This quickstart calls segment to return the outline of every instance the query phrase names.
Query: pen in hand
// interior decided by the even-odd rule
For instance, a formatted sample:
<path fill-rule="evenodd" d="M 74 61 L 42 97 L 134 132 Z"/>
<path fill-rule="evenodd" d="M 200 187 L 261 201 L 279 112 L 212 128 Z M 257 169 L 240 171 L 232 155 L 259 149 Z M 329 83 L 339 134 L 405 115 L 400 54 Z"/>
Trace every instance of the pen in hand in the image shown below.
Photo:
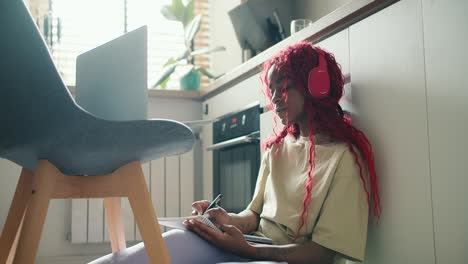
<path fill-rule="evenodd" d="M 203 212 L 203 214 L 210 209 L 214 208 L 218 204 L 222 197 L 222 194 L 218 194 L 216 197 Z"/>

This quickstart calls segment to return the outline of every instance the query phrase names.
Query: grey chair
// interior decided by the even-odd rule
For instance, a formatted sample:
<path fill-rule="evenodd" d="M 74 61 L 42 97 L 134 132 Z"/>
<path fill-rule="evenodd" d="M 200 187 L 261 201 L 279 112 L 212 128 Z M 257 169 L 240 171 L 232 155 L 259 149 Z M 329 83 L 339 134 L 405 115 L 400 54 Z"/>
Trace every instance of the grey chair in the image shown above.
<path fill-rule="evenodd" d="M 141 163 L 165 156 L 181 154 L 190 150 L 194 143 L 194 136 L 190 128 L 181 123 L 169 120 L 109 121 L 97 118 L 77 105 L 69 93 L 55 67 L 45 43 L 22 0 L 2 0 L 0 4 L 0 32 L 2 36 L 0 44 L 0 156 L 23 167 L 0 240 L 0 263 L 11 262 L 25 264 L 34 262 L 50 198 L 104 198 L 111 242 L 113 252 L 125 248 L 125 243 L 119 199 L 114 197 L 128 197 L 149 256 L 152 263 L 170 263 L 141 167 Z"/>

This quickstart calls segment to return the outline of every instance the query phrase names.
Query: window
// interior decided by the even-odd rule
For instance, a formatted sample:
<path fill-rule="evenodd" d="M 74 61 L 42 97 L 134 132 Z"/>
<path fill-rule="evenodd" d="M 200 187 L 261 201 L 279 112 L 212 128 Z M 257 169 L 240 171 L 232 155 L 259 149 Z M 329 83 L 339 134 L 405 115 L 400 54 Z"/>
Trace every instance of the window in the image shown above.
<path fill-rule="evenodd" d="M 56 64 L 66 84 L 71 86 L 75 85 L 75 73 L 76 57 L 80 54 L 111 40 L 124 33 L 144 25 L 148 25 L 148 87 L 152 86 L 161 72 L 164 64 L 169 58 L 178 56 L 184 47 L 184 34 L 182 25 L 178 22 L 165 19 L 159 11 L 162 5 L 170 4 L 172 0 L 101 0 L 97 1 L 91 0 L 29 0 L 30 12 L 36 17 L 40 28 L 44 29 L 44 22 L 46 18 L 52 21 L 52 42 L 48 41 L 50 49 Z M 201 13 L 203 17 L 203 22 L 194 44 L 196 48 L 209 47 L 209 27 L 208 19 L 209 9 L 208 0 L 195 0 L 195 13 Z M 209 56 L 199 56 L 194 63 L 209 68 Z M 167 89 L 178 89 L 177 73 L 168 84 Z M 202 87 L 208 84 L 207 79 L 202 79 Z M 60 39 L 56 36 L 60 28 Z"/>
<path fill-rule="evenodd" d="M 146 24 L 148 28 L 148 85 L 152 86 L 155 82 L 158 75 L 162 69 L 162 65 L 166 63 L 169 57 L 176 57 L 185 49 L 184 38 L 184 33 L 182 24 L 175 21 L 166 20 L 159 11 L 162 4 L 170 4 L 172 1 L 138 0 L 127 0 L 128 2 L 127 8 L 128 12 L 128 31 L 130 31 Z M 170 84 L 169 82 L 168 87 L 177 87 L 178 83 L 172 78 Z"/>

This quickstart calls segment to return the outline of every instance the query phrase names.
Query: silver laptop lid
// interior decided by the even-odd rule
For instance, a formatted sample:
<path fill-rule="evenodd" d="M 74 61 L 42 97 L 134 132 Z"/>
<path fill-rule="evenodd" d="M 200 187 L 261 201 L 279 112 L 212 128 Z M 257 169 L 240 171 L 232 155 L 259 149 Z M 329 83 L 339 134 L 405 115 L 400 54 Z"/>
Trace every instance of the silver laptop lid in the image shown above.
<path fill-rule="evenodd" d="M 77 57 L 76 68 L 76 102 L 86 110 L 98 117 L 109 120 L 136 120 L 147 119 L 147 27 L 143 26 L 82 54 Z"/>

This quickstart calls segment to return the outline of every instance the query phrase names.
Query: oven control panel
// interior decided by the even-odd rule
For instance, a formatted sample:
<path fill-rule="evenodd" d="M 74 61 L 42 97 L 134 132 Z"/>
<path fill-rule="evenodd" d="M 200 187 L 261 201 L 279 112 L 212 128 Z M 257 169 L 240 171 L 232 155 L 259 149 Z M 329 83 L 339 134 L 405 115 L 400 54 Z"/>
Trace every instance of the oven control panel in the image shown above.
<path fill-rule="evenodd" d="M 213 123 L 213 143 L 217 143 L 242 136 L 247 135 L 253 132 L 259 131 L 260 127 L 260 120 L 261 108 L 257 103 L 256 105 L 249 107 L 246 109 L 224 116 L 219 120 Z"/>

